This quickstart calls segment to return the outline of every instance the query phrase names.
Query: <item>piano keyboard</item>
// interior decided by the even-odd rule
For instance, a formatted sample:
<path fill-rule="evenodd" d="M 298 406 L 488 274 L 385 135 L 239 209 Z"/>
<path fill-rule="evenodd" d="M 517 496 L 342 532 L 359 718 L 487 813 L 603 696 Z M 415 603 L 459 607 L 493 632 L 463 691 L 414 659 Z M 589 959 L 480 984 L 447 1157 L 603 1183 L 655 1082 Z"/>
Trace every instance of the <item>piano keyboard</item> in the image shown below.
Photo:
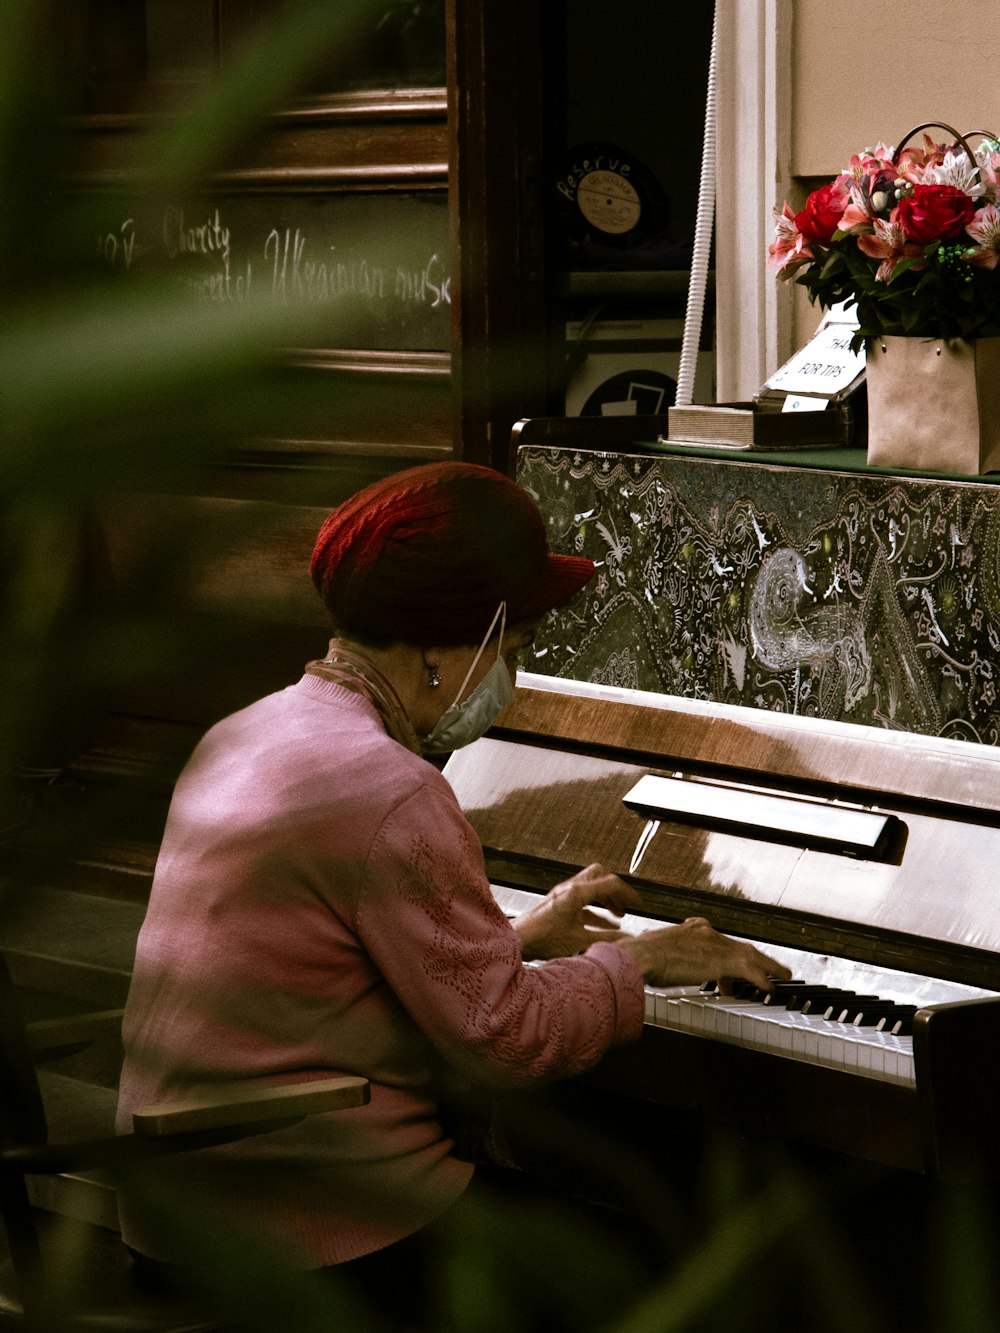
<path fill-rule="evenodd" d="M 854 1023 L 786 1007 L 779 999 L 765 1004 L 762 999 L 721 996 L 696 987 L 646 988 L 646 1022 L 651 1024 L 854 1074 L 911 1087 L 915 1086 L 912 1037 Z"/>
<path fill-rule="evenodd" d="M 777 1003 L 782 986 L 767 1004 L 760 995 L 724 997 L 702 986 L 646 987 L 646 1023 L 791 1059 L 844 1071 L 854 1075 L 913 1088 L 917 1085 L 908 1017 L 919 1008 L 937 1004 L 996 996 L 997 992 L 834 956 L 753 940 L 754 944 L 809 982 L 785 983 L 801 989 L 804 984 L 823 992 L 866 997 L 869 1005 L 883 1006 L 877 1018 L 886 1017 L 881 1030 L 866 1017 L 866 1027 L 840 1018 L 840 1012 L 825 1013 L 833 1004 L 824 1004 L 823 1013 L 804 1011 Z M 512 917 L 538 901 L 539 894 L 511 886 L 490 885 L 501 908 Z M 619 922 L 624 931 L 634 934 L 664 926 L 665 922 L 628 913 Z"/>

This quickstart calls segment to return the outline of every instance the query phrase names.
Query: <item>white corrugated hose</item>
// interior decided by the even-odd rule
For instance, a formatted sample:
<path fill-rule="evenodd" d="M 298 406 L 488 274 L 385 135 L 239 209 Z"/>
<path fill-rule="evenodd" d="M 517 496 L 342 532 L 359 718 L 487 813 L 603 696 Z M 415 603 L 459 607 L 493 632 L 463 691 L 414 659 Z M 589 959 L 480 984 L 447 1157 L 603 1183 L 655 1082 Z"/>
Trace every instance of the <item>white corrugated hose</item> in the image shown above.
<path fill-rule="evenodd" d="M 700 343 L 713 235 L 716 191 L 716 86 L 718 30 L 718 0 L 716 0 L 713 23 L 707 87 L 704 141 L 691 270 L 675 401 L 677 405 L 686 406 L 692 404 L 698 353 Z"/>

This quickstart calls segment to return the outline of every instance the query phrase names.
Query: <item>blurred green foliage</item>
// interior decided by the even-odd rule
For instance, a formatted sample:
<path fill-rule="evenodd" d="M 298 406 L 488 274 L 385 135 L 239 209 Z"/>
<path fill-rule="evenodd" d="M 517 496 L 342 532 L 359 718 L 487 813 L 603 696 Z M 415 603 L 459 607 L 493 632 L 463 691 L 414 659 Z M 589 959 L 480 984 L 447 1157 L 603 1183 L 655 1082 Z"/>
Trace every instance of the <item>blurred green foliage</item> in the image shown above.
<path fill-rule="evenodd" d="M 115 489 L 165 489 L 245 436 L 278 427 L 288 405 L 272 372 L 280 348 L 311 343 L 319 320 L 330 334 L 330 310 L 263 305 L 249 310 L 194 305 L 155 275 L 120 285 L 80 250 L 79 238 L 96 233 L 87 196 L 67 189 L 80 144 L 66 125 L 58 74 L 47 43 L 49 6 L 37 0 L 4 0 L 0 93 L 0 774 L 11 775 L 51 753 L 53 738 L 110 678 L 119 683 L 154 655 L 178 651 L 175 624 L 158 623 L 154 605 L 128 623 L 79 602 L 78 533 L 93 499 Z M 656 1169 L 665 1240 L 656 1265 L 637 1265 L 625 1225 L 592 1230 L 580 1213 L 508 1206 L 451 1235 L 440 1256 L 434 1328 L 444 1333 L 498 1333 L 537 1327 L 641 1333 L 739 1328 L 813 1331 L 938 1329 L 982 1333 L 997 1327 L 996 1208 L 986 1191 L 972 1186 L 947 1190 L 853 1166 L 800 1160 L 700 1126 L 697 1132 L 664 1115 L 662 1147 L 652 1166 L 638 1151 L 627 1170 L 640 1176 Z M 231 158 L 269 111 L 287 102 L 322 67 L 326 77 L 349 57 L 352 29 L 386 13 L 385 0 L 308 0 L 278 7 L 277 20 L 197 101 L 142 139 L 132 188 L 148 201 L 185 195 Z M 305 1333 L 342 1327 L 377 1330 L 379 1322 L 346 1291 L 298 1279 L 272 1254 L 191 1209 L 183 1198 L 159 1201 L 209 1285 L 237 1308 L 245 1328 Z M 71 1228 L 52 1301 L 69 1329 L 73 1310 L 74 1245 Z M 625 1155 L 633 1128 L 621 1122 L 607 1130 Z M 183 569 L 183 551 L 173 547 L 170 562 Z"/>
<path fill-rule="evenodd" d="M 109 626 L 92 607 L 81 617 L 80 537 L 89 501 L 108 490 L 167 488 L 251 434 L 277 433 L 289 410 L 291 390 L 277 373 L 279 348 L 315 345 L 318 331 L 336 339 L 336 311 L 317 305 L 284 306 L 270 302 L 234 306 L 198 304 L 153 269 L 119 282 L 97 257 L 99 200 L 65 184 L 78 175 L 82 141 L 67 122 L 47 18 L 51 6 L 35 0 L 7 0 L 4 6 L 4 52 L 0 64 L 0 480 L 2 587 L 0 591 L 0 773 L 37 760 L 47 747 L 52 714 L 72 715 L 101 674 Z M 214 83 L 189 107 L 135 138 L 135 167 L 128 191 L 147 202 L 185 197 L 226 161 L 320 64 L 328 74 L 347 61 L 353 31 L 381 11 L 371 0 L 340 0 L 334 5 L 312 1 L 284 8 L 248 48 L 244 59 Z"/>

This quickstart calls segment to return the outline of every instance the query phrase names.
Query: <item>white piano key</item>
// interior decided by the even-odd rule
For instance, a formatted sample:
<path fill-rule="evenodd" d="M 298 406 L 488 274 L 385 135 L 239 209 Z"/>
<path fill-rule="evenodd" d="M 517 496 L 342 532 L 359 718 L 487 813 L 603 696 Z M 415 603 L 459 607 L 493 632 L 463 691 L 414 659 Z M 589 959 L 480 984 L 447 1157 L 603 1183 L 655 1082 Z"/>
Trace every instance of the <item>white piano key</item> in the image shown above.
<path fill-rule="evenodd" d="M 872 1076 L 884 1081 L 885 1075 L 885 1054 L 884 1043 L 880 1040 L 876 1040 L 866 1047 L 868 1054 L 868 1070 Z"/>
<path fill-rule="evenodd" d="M 674 1011 L 677 1016 L 679 1026 L 682 1030 L 691 1031 L 696 1031 L 700 1028 L 699 1017 L 694 1011 L 694 1007 L 698 1002 L 685 997 L 678 1000 Z"/>
<path fill-rule="evenodd" d="M 875 1056 L 878 1044 L 877 1040 L 873 1041 L 865 1040 L 861 1035 L 859 1030 L 855 1028 L 852 1040 L 855 1042 L 857 1054 L 857 1065 L 859 1072 L 866 1073 L 873 1077 L 877 1077 Z"/>
<path fill-rule="evenodd" d="M 792 1056 L 797 1059 L 802 1059 L 805 1057 L 807 1046 L 808 1031 L 804 1025 L 797 1025 L 792 1031 L 791 1052 Z"/>
<path fill-rule="evenodd" d="M 658 1021 L 662 1021 L 666 1026 L 680 1027 L 680 1000 L 677 996 L 663 995 L 657 1004 L 656 1009 Z"/>
<path fill-rule="evenodd" d="M 912 1038 L 889 1035 L 885 1041 L 885 1074 L 887 1081 L 907 1084 L 911 1081 L 912 1065 Z"/>

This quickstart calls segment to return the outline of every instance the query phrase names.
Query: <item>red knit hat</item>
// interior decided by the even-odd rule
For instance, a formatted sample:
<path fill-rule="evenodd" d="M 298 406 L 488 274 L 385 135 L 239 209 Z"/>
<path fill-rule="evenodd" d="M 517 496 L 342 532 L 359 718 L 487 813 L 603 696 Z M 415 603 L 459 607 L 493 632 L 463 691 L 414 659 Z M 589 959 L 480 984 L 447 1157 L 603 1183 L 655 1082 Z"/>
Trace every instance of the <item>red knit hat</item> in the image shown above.
<path fill-rule="evenodd" d="M 500 472 L 471 464 L 447 462 L 410 468 L 366 487 L 333 511 L 321 527 L 311 561 L 311 576 L 339 632 L 378 642 L 400 641 L 425 647 L 480 643 L 501 600 L 507 602 L 507 624 L 535 618 L 570 599 L 594 575 L 594 564 L 587 558 L 550 554 L 542 515 L 528 493 Z"/>

